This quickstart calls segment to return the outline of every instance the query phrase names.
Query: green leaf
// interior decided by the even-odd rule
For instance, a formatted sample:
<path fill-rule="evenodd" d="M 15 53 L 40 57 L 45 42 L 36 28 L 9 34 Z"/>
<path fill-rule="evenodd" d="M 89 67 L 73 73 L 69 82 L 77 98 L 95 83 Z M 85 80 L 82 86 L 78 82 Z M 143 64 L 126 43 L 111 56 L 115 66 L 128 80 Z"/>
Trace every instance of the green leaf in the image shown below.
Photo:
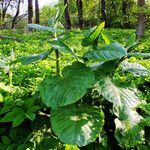
<path fill-rule="evenodd" d="M 9 58 L 4 56 L 0 55 L 0 69 L 4 69 L 5 72 L 8 73 L 10 69 L 9 62 L 10 61 Z"/>
<path fill-rule="evenodd" d="M 131 53 L 131 52 L 127 54 L 127 57 L 131 57 L 142 58 L 149 59 L 150 57 L 150 53 L 143 53 L 135 52 Z"/>
<path fill-rule="evenodd" d="M 50 54 L 54 51 L 52 49 L 48 51 L 40 54 L 35 54 L 21 57 L 17 59 L 17 62 L 21 62 L 23 65 L 27 65 L 31 63 L 35 62 L 39 60 L 43 60 L 47 58 L 49 54 Z"/>
<path fill-rule="evenodd" d="M 125 71 L 132 73 L 134 76 L 148 76 L 150 73 L 150 71 L 148 70 L 143 66 L 137 63 L 130 63 L 126 61 L 123 61 L 121 64 L 121 66 L 124 72 Z"/>
<path fill-rule="evenodd" d="M 119 44 L 117 43 L 112 43 L 112 44 L 99 48 L 96 50 L 90 51 L 86 53 L 84 57 L 90 60 L 97 61 L 105 61 L 114 60 L 120 58 L 118 59 L 122 58 L 122 57 L 127 55 L 126 49 Z"/>
<path fill-rule="evenodd" d="M 108 45 L 111 44 L 111 40 L 109 38 L 106 34 L 102 33 L 101 36 L 102 34 L 102 39 L 106 42 L 104 43 Z"/>
<path fill-rule="evenodd" d="M 113 103 L 113 111 L 118 118 L 116 119 L 115 120 L 116 127 L 115 136 L 122 147 L 133 147 L 142 142 L 143 133 L 143 129 L 139 124 L 143 118 L 137 113 L 136 109 L 139 104 L 141 104 L 141 102 L 135 94 L 136 93 L 132 91 L 127 88 L 122 88 L 115 86 L 109 77 L 105 77 L 99 82 L 100 88 L 100 90 L 99 90 L 105 99 Z"/>
<path fill-rule="evenodd" d="M 102 78 L 100 82 L 99 81 L 99 86 L 101 93 L 105 99 L 113 103 L 113 110 L 116 116 L 120 118 L 119 119 L 123 120 L 127 120 L 134 124 L 134 122 L 140 122 L 140 121 L 142 118 L 136 111 L 135 109 L 141 102 L 135 94 L 135 93 L 127 88 L 120 88 L 115 85 L 114 84 L 111 80 L 110 77 L 106 76 L 107 77 Z"/>
<path fill-rule="evenodd" d="M 36 116 L 36 114 L 34 113 L 28 113 L 24 114 L 28 117 L 27 118 L 31 119 L 30 120 L 34 121 L 34 120 Z"/>
<path fill-rule="evenodd" d="M 21 108 L 15 107 L 12 111 L 7 113 L 0 121 L 1 122 L 10 122 L 14 120 L 18 114 L 22 114 L 23 113 L 23 109 Z"/>
<path fill-rule="evenodd" d="M 52 128 L 54 132 L 62 142 L 67 144 L 76 145 L 80 147 L 84 146 L 90 143 L 91 142 L 95 141 L 96 138 L 101 131 L 104 124 L 104 115 L 102 111 L 98 108 L 86 106 L 83 106 L 79 108 L 75 106 L 69 106 L 67 107 L 63 107 L 56 110 L 52 112 L 51 118 Z"/>
<path fill-rule="evenodd" d="M 85 47 L 91 45 L 92 45 L 99 36 L 101 33 L 105 25 L 105 22 L 102 23 L 98 26 L 96 26 L 98 27 L 94 29 L 88 36 L 84 38 L 81 44 L 83 44 L 81 45 Z"/>
<path fill-rule="evenodd" d="M 11 144 L 11 140 L 6 136 L 2 136 L 1 138 L 4 144 L 6 145 L 10 145 Z"/>
<path fill-rule="evenodd" d="M 0 103 L 4 102 L 3 101 L 3 97 L 1 93 L 0 94 Z"/>
<path fill-rule="evenodd" d="M 54 32 L 65 32 L 63 30 L 50 27 L 38 25 L 39 24 L 28 24 L 27 27 L 30 28 L 31 28 L 44 31 L 48 31 L 53 33 Z"/>
<path fill-rule="evenodd" d="M 13 88 L 11 86 L 7 85 L 4 84 L 6 83 L 0 82 L 0 90 L 2 90 L 6 92 L 12 92 L 13 90 Z"/>
<path fill-rule="evenodd" d="M 14 117 L 16 118 L 14 118 L 12 126 L 13 128 L 18 126 L 24 121 L 25 117 L 25 113 L 23 112 L 18 113 L 20 114 L 16 114 L 18 115 Z"/>
<path fill-rule="evenodd" d="M 80 150 L 77 146 L 71 145 L 66 144 L 65 146 L 65 150 Z"/>
<path fill-rule="evenodd" d="M 34 106 L 30 107 L 27 111 L 27 113 L 32 113 L 37 111 L 41 109 L 41 107 L 39 106 Z"/>
<path fill-rule="evenodd" d="M 36 104 L 34 104 L 35 102 L 35 98 L 31 97 L 33 98 L 29 98 L 24 101 L 24 106 L 29 109 L 30 108 Z"/>
<path fill-rule="evenodd" d="M 0 68 L 4 69 L 5 67 L 5 61 L 1 59 L 0 60 Z"/>
<path fill-rule="evenodd" d="M 87 89 L 90 88 L 95 81 L 94 74 L 89 67 L 87 67 L 83 64 L 79 62 L 75 62 L 71 65 L 73 66 L 68 66 L 63 69 L 62 73 L 62 77 L 54 76 L 46 77 L 42 83 L 40 88 L 40 92 L 44 103 L 49 107 L 53 107 L 51 108 L 56 109 L 59 107 L 67 105 L 74 103 L 84 96 L 84 93 L 85 95 Z"/>
<path fill-rule="evenodd" d="M 96 80 L 98 81 L 102 79 L 104 76 L 109 76 L 107 75 L 112 76 L 117 68 L 118 64 L 119 64 L 118 60 L 114 60 L 116 61 L 111 61 L 103 62 L 96 64 L 92 65 L 91 68 L 94 72 Z"/>
<path fill-rule="evenodd" d="M 150 127 L 150 116 L 149 116 L 145 118 L 143 118 L 143 119 L 140 123 L 141 126 L 143 127 L 148 126 L 146 127 Z"/>
<path fill-rule="evenodd" d="M 111 150 L 110 146 L 111 148 L 109 141 L 108 143 L 108 138 L 104 130 L 100 133 L 99 137 L 99 141 L 91 143 L 86 146 L 86 150 Z"/>
<path fill-rule="evenodd" d="M 57 11 L 56 15 L 54 19 L 54 24 L 53 22 L 54 26 L 53 24 L 54 27 L 56 24 L 56 27 L 61 18 L 67 5 L 64 6 L 60 7 Z"/>
<path fill-rule="evenodd" d="M 34 148 L 34 143 L 30 142 L 27 142 L 23 144 L 19 144 L 16 150 L 33 150 Z"/>
<path fill-rule="evenodd" d="M 125 47 L 128 49 L 130 49 L 136 45 L 137 45 L 138 42 L 136 40 L 136 34 L 134 32 L 129 38 L 126 43 Z"/>
<path fill-rule="evenodd" d="M 12 105 L 5 105 L 1 108 L 0 112 L 0 116 L 1 115 L 8 112 L 12 110 L 14 106 Z"/>
<path fill-rule="evenodd" d="M 73 53 L 73 49 L 72 49 L 67 45 L 62 42 L 58 39 L 51 41 L 50 43 L 53 48 L 59 51 L 61 51 L 65 53 L 69 53 L 74 56 L 75 56 L 74 51 Z"/>
<path fill-rule="evenodd" d="M 37 148 L 36 146 L 37 150 L 45 150 L 45 148 L 48 150 L 56 150 L 60 148 L 61 150 L 60 145 L 60 141 L 52 136 L 45 136 L 47 135 L 43 136 L 42 140 L 40 142 L 38 146 L 37 144 Z"/>
<path fill-rule="evenodd" d="M 132 126 L 129 122 L 123 121 L 118 120 L 120 119 L 115 119 L 116 130 L 115 131 L 115 136 L 117 140 L 118 141 L 120 146 L 124 148 L 128 148 L 128 149 L 132 147 L 134 147 L 143 143 L 144 141 L 144 134 L 143 127 L 142 127 L 137 123 L 133 125 Z"/>
<path fill-rule="evenodd" d="M 145 103 L 147 104 L 142 104 L 137 108 L 140 108 L 149 115 L 150 115 L 150 103 Z"/>

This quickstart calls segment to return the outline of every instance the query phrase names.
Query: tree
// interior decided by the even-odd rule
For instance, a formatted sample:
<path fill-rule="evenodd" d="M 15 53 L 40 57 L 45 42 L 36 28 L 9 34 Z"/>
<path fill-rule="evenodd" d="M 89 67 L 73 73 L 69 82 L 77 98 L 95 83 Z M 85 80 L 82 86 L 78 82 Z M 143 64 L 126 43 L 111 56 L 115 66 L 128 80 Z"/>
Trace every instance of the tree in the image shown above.
<path fill-rule="evenodd" d="M 33 1 L 34 0 L 28 0 L 28 23 L 32 23 L 33 11 L 33 3 L 32 5 Z"/>
<path fill-rule="evenodd" d="M 105 26 L 107 26 L 107 20 L 106 7 L 106 0 L 101 0 L 101 9 L 102 17 L 102 21 L 105 21 Z"/>
<path fill-rule="evenodd" d="M 12 21 L 12 30 L 14 27 L 20 12 L 20 8 L 21 0 L 18 0 L 17 10 L 15 15 Z"/>
<path fill-rule="evenodd" d="M 40 23 L 39 8 L 39 1 L 37 0 L 35 0 L 35 23 L 38 24 Z"/>
<path fill-rule="evenodd" d="M 145 27 L 146 17 L 143 11 L 143 9 L 145 5 L 145 0 L 138 0 L 139 11 L 138 16 L 137 30 L 136 34 L 138 39 L 142 36 L 143 36 L 145 31 Z"/>
<path fill-rule="evenodd" d="M 83 24 L 83 15 L 82 4 L 82 0 L 76 0 L 76 2 L 78 13 L 78 23 L 80 30 L 82 28 Z"/>
<path fill-rule="evenodd" d="M 66 29 L 71 29 L 71 22 L 70 17 L 68 4 L 69 4 L 68 0 L 64 0 L 64 5 L 66 6 L 65 11 L 65 15 L 66 25 Z"/>
<path fill-rule="evenodd" d="M 12 0 L 2 0 L 0 1 L 1 9 L 1 22 L 4 22 L 7 10 L 8 10 L 8 8 L 11 4 Z"/>

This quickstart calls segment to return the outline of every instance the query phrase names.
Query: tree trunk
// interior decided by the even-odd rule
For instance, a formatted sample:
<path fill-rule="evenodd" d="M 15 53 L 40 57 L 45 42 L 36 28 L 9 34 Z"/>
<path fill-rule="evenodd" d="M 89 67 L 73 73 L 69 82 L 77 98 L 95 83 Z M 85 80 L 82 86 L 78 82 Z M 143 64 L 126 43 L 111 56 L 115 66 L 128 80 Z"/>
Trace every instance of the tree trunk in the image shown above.
<path fill-rule="evenodd" d="M 101 9 L 102 17 L 102 21 L 105 21 L 105 27 L 107 27 L 107 20 L 106 7 L 106 0 L 101 0 Z"/>
<path fill-rule="evenodd" d="M 127 0 L 122 0 L 122 10 L 123 24 L 123 28 L 129 28 L 130 26 L 130 21 L 129 20 L 127 10 L 128 12 L 127 8 L 128 10 L 128 6 L 129 4 Z"/>
<path fill-rule="evenodd" d="M 17 20 L 18 16 L 20 12 L 20 8 L 21 0 L 18 0 L 18 4 L 16 14 L 14 17 L 12 21 L 12 29 L 13 29 Z"/>
<path fill-rule="evenodd" d="M 39 8 L 39 1 L 37 0 L 35 0 L 35 23 L 38 24 L 40 23 Z"/>
<path fill-rule="evenodd" d="M 98 3 L 98 11 L 97 12 L 98 22 L 101 21 L 101 0 L 99 0 Z"/>
<path fill-rule="evenodd" d="M 1 9 L 2 13 L 2 19 L 1 17 L 2 22 L 4 22 L 7 10 L 8 10 L 8 6 L 9 7 L 12 0 L 7 1 L 9 2 L 2 0 L 1 1 L 1 7 L 2 11 Z"/>
<path fill-rule="evenodd" d="M 32 5 L 33 1 L 34 0 L 28 0 L 28 22 L 29 24 L 32 23 L 33 11 L 33 3 Z"/>
<path fill-rule="evenodd" d="M 137 33 L 136 34 L 138 39 L 142 36 L 143 36 L 145 31 L 145 27 L 146 17 L 143 11 L 144 10 L 140 8 L 144 8 L 145 2 L 145 0 L 138 0 L 138 5 L 140 9 L 140 12 L 138 14 L 138 18 L 137 29 Z"/>
<path fill-rule="evenodd" d="M 69 4 L 68 0 L 64 0 L 64 5 L 66 6 L 65 11 L 65 15 L 66 25 L 66 29 L 71 29 L 71 22 L 70 17 L 68 4 Z"/>
<path fill-rule="evenodd" d="M 76 0 L 76 2 L 78 13 L 78 25 L 80 29 L 83 27 L 83 17 L 82 4 L 82 0 Z"/>

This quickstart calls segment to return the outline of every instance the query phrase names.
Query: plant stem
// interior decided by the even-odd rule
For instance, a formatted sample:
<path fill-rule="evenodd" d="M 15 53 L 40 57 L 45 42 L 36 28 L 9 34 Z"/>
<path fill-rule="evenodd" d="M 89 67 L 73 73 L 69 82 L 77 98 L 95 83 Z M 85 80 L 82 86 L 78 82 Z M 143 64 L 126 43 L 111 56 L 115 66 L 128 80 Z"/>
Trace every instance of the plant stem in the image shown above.
<path fill-rule="evenodd" d="M 60 75 L 60 71 L 59 60 L 59 54 L 58 50 L 55 50 L 56 60 L 56 73 L 58 77 Z"/>
<path fill-rule="evenodd" d="M 56 73 L 58 77 L 60 74 L 60 70 L 59 57 L 59 53 L 57 49 L 55 49 L 56 63 Z M 57 38 L 57 33 L 55 31 L 54 36 L 56 40 Z"/>

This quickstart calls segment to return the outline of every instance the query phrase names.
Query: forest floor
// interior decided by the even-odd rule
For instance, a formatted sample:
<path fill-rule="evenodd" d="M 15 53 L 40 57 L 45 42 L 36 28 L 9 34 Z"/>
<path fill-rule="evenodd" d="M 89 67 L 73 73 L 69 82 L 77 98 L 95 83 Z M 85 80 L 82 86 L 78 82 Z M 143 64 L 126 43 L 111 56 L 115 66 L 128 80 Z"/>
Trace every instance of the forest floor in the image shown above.
<path fill-rule="evenodd" d="M 25 28 L 25 30 L 21 30 L 4 30 L 0 31 L 0 36 L 5 38 L 0 38 L 0 78 L 0 82 L 4 83 L 8 85 L 10 81 L 10 75 L 8 70 L 10 66 L 8 66 L 5 63 L 4 70 L 1 62 L 1 60 L 5 60 L 9 63 L 11 59 L 15 60 L 21 57 L 33 54 L 39 54 L 47 51 L 51 49 L 50 41 L 54 38 L 51 36 L 49 32 L 40 32 L 34 31 L 29 33 Z M 11 64 L 12 74 L 12 83 L 15 88 L 17 88 L 17 92 L 12 94 L 14 96 L 6 95 L 5 100 L 11 101 L 11 97 L 12 98 L 16 99 L 18 105 L 21 105 L 20 100 L 24 98 L 32 97 L 32 95 L 36 95 L 37 90 L 41 82 L 45 76 L 51 74 L 55 74 L 55 52 L 46 59 L 41 61 L 38 61 L 28 65 L 22 65 L 21 63 Z M 76 29 L 70 31 L 66 31 L 65 35 L 58 35 L 62 40 L 66 44 L 73 49 L 77 56 L 83 56 L 83 53 L 87 51 L 91 47 L 83 47 L 81 44 L 83 37 L 88 34 L 87 30 L 80 31 Z M 149 85 L 150 77 L 141 78 L 131 76 L 130 74 L 126 74 L 122 76 L 117 75 L 117 79 L 122 81 L 127 84 L 132 82 L 140 87 L 139 83 L 143 84 L 142 88 L 143 99 L 148 100 L 148 97 L 150 97 L 150 91 L 148 85 Z M 106 29 L 103 31 L 109 38 L 110 42 L 118 42 L 123 45 L 125 45 L 126 41 L 129 40 L 130 36 L 135 33 L 135 30 L 113 29 Z M 144 52 L 145 53 L 150 52 L 150 30 L 148 30 L 143 38 L 139 41 L 139 45 L 132 51 L 140 52 Z M 70 64 L 76 59 L 67 53 L 60 53 L 60 69 L 61 71 L 66 65 Z M 131 57 L 128 62 L 138 62 L 150 70 L 150 64 L 148 59 L 142 60 L 144 59 L 138 59 Z M 99 46 L 104 46 L 104 41 L 100 36 L 99 41 Z M 12 38 L 6 38 L 10 36 Z M 1 99 L 0 102 L 1 105 Z M 1 115 L 0 118 L 1 120 Z"/>

